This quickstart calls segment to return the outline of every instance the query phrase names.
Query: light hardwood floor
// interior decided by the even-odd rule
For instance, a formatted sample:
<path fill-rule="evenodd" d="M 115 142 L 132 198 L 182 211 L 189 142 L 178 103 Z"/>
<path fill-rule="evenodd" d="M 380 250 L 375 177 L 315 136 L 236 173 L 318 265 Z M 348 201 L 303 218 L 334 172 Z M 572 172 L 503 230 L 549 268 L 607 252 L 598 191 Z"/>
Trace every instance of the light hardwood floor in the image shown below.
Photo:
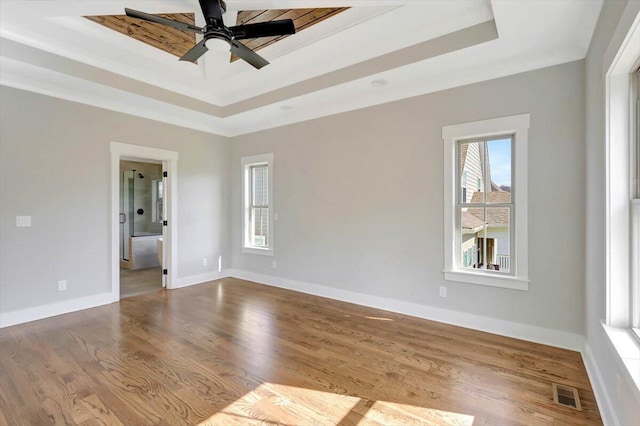
<path fill-rule="evenodd" d="M 153 267 L 138 270 L 120 269 L 120 294 L 121 298 L 125 298 L 150 292 L 162 289 L 162 269 L 159 267 Z"/>
<path fill-rule="evenodd" d="M 506 425 L 599 425 L 601 421 L 580 354 L 573 352 L 229 278 L 173 291 L 163 290 L 122 300 L 118 303 L 0 330 L 0 425 L 78 424 L 85 425 L 179 425 L 281 424 L 294 425 L 417 424 Z M 580 412 L 553 404 L 552 381 L 578 388 L 584 411 Z"/>

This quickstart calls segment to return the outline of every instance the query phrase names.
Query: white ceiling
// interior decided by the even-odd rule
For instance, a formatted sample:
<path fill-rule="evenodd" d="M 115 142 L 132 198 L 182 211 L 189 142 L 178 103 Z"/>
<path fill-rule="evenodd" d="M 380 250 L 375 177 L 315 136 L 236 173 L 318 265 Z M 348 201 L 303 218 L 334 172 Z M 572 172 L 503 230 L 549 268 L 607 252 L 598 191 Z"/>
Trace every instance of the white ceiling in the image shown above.
<path fill-rule="evenodd" d="M 227 0 L 226 25 L 234 25 L 237 11 L 250 10 L 325 7 L 352 7 L 346 11 L 259 51 L 271 64 L 258 71 L 242 61 L 229 62 L 229 55 L 209 51 L 197 65 L 179 61 L 175 56 L 87 20 L 81 16 L 123 14 L 126 7 L 150 13 L 196 13 L 196 24 L 203 24 L 198 0 L 0 0 L 0 84 L 32 91 L 226 136 L 238 135 L 526 71 L 584 58 L 602 5 L 600 0 Z M 380 79 L 386 84 L 376 87 L 370 83 Z"/>

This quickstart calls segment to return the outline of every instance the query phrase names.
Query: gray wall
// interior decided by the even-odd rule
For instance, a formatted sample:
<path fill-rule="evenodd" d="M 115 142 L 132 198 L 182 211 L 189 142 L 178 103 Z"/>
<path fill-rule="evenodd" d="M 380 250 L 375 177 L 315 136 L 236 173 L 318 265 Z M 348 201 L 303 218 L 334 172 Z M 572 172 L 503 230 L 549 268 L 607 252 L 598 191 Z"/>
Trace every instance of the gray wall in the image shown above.
<path fill-rule="evenodd" d="M 605 240 L 605 74 L 611 63 L 613 54 L 618 51 L 622 41 L 620 37 L 626 35 L 632 21 L 640 8 L 640 2 L 615 1 L 607 0 L 604 4 L 586 59 L 586 148 L 585 152 L 586 170 L 586 259 L 585 263 L 586 277 L 586 333 L 587 343 L 597 364 L 614 412 L 618 415 L 619 424 L 629 425 L 638 423 L 640 414 L 639 402 L 635 397 L 630 383 L 623 378 L 626 374 L 611 347 L 601 325 L 606 316 Z"/>
<path fill-rule="evenodd" d="M 544 69 L 234 138 L 232 149 L 232 240 L 233 268 L 438 307 L 569 332 L 583 333 L 584 267 L 584 164 L 584 62 L 580 61 Z M 520 291 L 443 281 L 443 155 L 442 126 L 521 113 L 531 113 L 529 140 L 529 204 L 530 290 Z M 280 218 L 275 224 L 275 258 L 241 253 L 241 204 L 240 157 L 273 151 L 274 155 L 274 207 Z M 438 286 L 448 286 L 448 299 L 438 298 Z M 277 260 L 277 270 L 272 270 L 272 260 Z"/>
<path fill-rule="evenodd" d="M 178 168 L 178 278 L 216 271 L 218 255 L 228 260 L 228 163 L 230 143 L 228 139 L 88 106 L 9 88 L 1 87 L 0 92 L 0 261 L 0 312 L 7 312 L 111 291 L 110 254 L 110 142 L 114 141 L 177 151 L 179 155 Z M 32 215 L 33 226 L 29 228 L 16 228 L 16 215 Z M 68 279 L 68 291 L 58 293 L 57 280 Z M 209 267 L 202 267 L 202 257 L 209 257 Z"/>

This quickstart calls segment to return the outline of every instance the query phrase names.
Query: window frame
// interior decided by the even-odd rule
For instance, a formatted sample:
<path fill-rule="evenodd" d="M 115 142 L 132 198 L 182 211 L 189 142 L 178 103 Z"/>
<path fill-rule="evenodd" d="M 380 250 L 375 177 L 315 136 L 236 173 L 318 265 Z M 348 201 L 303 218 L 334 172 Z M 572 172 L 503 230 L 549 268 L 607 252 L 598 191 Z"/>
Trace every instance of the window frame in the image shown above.
<path fill-rule="evenodd" d="M 444 280 L 460 282 L 527 291 L 529 284 L 528 271 L 528 255 L 527 172 L 528 132 L 531 117 L 529 113 L 446 126 L 441 129 L 444 145 Z M 516 189 L 512 195 L 513 210 L 510 228 L 513 256 L 510 273 L 506 274 L 488 270 L 471 270 L 461 268 L 460 237 L 458 210 L 459 181 L 458 164 L 458 146 L 461 141 L 485 140 L 494 140 L 504 136 L 512 136 L 512 187 Z"/>
<path fill-rule="evenodd" d="M 274 178 L 273 159 L 273 153 L 267 153 L 265 154 L 256 155 L 241 158 L 242 180 L 242 208 L 243 212 L 242 229 L 242 243 L 241 245 L 243 253 L 274 256 L 274 222 L 273 207 L 274 203 L 273 182 Z M 266 247 L 252 245 L 250 236 L 251 228 L 251 221 L 252 195 L 251 168 L 258 166 L 263 166 L 267 165 L 268 175 L 268 202 L 267 206 L 269 219 L 268 220 L 268 229 L 269 237 L 268 246 Z"/>
<path fill-rule="evenodd" d="M 515 222 L 516 213 L 515 198 L 514 192 L 517 192 L 514 175 L 515 167 L 515 159 L 514 134 L 505 134 L 489 137 L 466 139 L 460 139 L 456 141 L 456 159 L 455 163 L 456 185 L 456 240 L 455 244 L 460 256 L 458 263 L 459 270 L 475 272 L 470 268 L 464 266 L 462 251 L 462 218 L 463 208 L 471 209 L 480 208 L 484 209 L 486 215 L 486 210 L 492 208 L 505 208 L 509 209 L 509 251 L 510 259 L 515 259 L 516 255 L 515 250 L 515 240 L 512 226 Z M 511 202 L 507 203 L 490 203 L 484 196 L 484 202 L 480 203 L 473 203 L 466 200 L 466 189 L 464 176 L 467 172 L 460 169 L 461 145 L 481 142 L 488 145 L 488 142 L 509 139 L 511 144 L 510 148 L 511 156 L 511 162 L 510 166 L 511 174 L 510 178 L 511 184 Z M 489 164 L 483 164 L 482 169 L 482 178 L 478 178 L 478 182 L 483 182 L 478 190 L 482 189 L 485 194 L 490 193 L 492 182 L 489 178 Z M 496 276 L 511 277 L 515 277 L 515 272 L 511 267 L 508 273 L 486 269 L 481 269 L 488 274 L 495 274 Z M 485 225 L 484 230 L 482 253 L 484 253 L 483 258 L 487 256 L 487 232 L 489 227 Z M 487 145 L 484 152 L 488 151 Z M 466 202 L 461 202 L 463 197 Z M 494 246 L 494 250 L 497 250 L 497 246 Z"/>
<path fill-rule="evenodd" d="M 634 331 L 634 313 L 640 314 L 640 307 L 634 307 L 634 301 L 638 301 L 637 294 L 640 290 L 640 271 L 632 256 L 640 256 L 640 203 L 634 178 L 637 168 L 637 133 L 636 96 L 633 96 L 634 87 L 638 82 L 633 75 L 640 65 L 640 14 L 635 19 L 605 75 L 605 232 L 606 317 L 602 325 L 612 347 L 627 371 L 626 377 L 633 388 L 640 392 L 640 339 Z"/>

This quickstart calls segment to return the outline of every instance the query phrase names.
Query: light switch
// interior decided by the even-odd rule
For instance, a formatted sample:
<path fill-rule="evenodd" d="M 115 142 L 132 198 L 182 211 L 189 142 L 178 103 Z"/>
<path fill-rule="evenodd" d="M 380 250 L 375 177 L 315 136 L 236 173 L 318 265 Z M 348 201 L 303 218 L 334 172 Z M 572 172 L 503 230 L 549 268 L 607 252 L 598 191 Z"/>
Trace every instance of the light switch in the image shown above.
<path fill-rule="evenodd" d="M 16 219 L 16 226 L 19 227 L 30 227 L 31 225 L 31 216 L 17 216 Z"/>

